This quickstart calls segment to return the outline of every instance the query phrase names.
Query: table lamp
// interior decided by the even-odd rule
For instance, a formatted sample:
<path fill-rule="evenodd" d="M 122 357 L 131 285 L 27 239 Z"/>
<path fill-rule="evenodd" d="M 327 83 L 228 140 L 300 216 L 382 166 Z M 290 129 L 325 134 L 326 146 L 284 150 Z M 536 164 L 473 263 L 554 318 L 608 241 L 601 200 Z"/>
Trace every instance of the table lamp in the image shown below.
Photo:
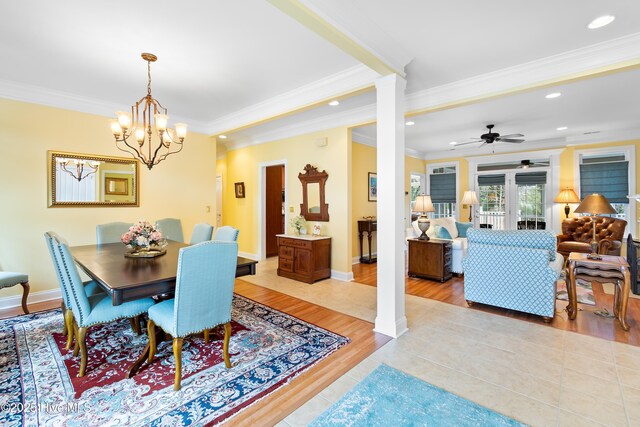
<path fill-rule="evenodd" d="M 478 205 L 479 203 L 477 196 L 475 191 L 465 191 L 461 202 L 464 205 L 469 205 L 469 222 L 472 222 L 472 206 L 474 205 Z"/>
<path fill-rule="evenodd" d="M 554 200 L 555 203 L 565 203 L 564 211 L 567 219 L 570 211 L 569 203 L 580 203 L 580 199 L 574 191 L 574 190 L 570 188 L 566 188 L 561 190 Z"/>
<path fill-rule="evenodd" d="M 422 214 L 418 219 L 418 227 L 423 233 L 417 238 L 420 240 L 429 240 L 429 238 L 426 234 L 430 224 L 430 220 L 426 215 L 427 212 L 434 212 L 435 210 L 432 203 L 431 197 L 428 195 L 420 195 L 416 197 L 415 202 L 413 209 L 414 212 L 419 212 Z"/>
<path fill-rule="evenodd" d="M 602 259 L 601 255 L 597 254 L 598 243 L 596 239 L 596 214 L 615 214 L 616 210 L 611 205 L 604 196 L 596 193 L 589 195 L 577 206 L 574 212 L 577 213 L 587 213 L 591 215 L 593 224 L 593 238 L 591 242 L 592 253 L 588 255 L 588 258 L 596 260 Z"/>

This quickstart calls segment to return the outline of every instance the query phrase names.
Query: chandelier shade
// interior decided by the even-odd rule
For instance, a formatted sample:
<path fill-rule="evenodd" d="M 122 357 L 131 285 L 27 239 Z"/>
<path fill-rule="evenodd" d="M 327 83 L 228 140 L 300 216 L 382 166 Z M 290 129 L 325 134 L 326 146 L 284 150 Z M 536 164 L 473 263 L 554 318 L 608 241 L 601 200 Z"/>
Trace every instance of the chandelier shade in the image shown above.
<path fill-rule="evenodd" d="M 151 63 L 158 59 L 155 55 L 148 53 L 142 53 L 143 60 L 147 61 L 148 75 L 147 94 L 132 106 L 131 113 L 124 111 L 117 111 L 115 120 L 111 120 L 111 130 L 114 136 L 117 148 L 130 154 L 146 165 L 150 169 L 170 155 L 180 152 L 183 147 L 183 142 L 187 135 L 187 125 L 183 123 L 176 123 L 175 129 L 169 129 L 168 124 L 169 117 L 165 108 L 151 95 Z"/>

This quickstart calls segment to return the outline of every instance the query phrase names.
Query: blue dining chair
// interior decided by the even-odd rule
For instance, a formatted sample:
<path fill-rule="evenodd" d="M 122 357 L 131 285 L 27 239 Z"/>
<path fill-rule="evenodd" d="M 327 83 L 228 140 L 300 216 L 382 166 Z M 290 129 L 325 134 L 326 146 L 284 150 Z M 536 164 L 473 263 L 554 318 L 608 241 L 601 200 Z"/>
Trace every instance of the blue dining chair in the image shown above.
<path fill-rule="evenodd" d="M 183 231 L 181 221 L 180 219 L 170 218 L 166 218 L 155 221 L 163 235 L 165 239 L 181 242 L 184 243 Z"/>
<path fill-rule="evenodd" d="M 223 242 L 209 241 L 180 249 L 174 298 L 159 303 L 149 308 L 148 315 L 148 331 L 150 348 L 148 362 L 152 363 L 156 350 L 156 338 L 155 329 L 156 325 L 173 337 L 173 349 L 176 367 L 174 385 L 174 390 L 179 390 L 181 386 L 181 371 L 182 365 L 181 356 L 183 340 L 186 336 L 204 331 L 206 344 L 209 337 L 208 330 L 224 323 L 223 357 L 227 368 L 231 368 L 229 353 L 229 343 L 231 335 L 231 308 L 237 260 L 238 246 L 236 242 Z"/>
<path fill-rule="evenodd" d="M 68 295 L 75 322 L 73 327 L 76 340 L 73 356 L 77 356 L 79 351 L 81 359 L 78 377 L 84 377 L 87 364 L 86 331 L 90 326 L 107 323 L 124 318 L 133 318 L 147 312 L 150 307 L 154 305 L 154 300 L 150 298 L 145 298 L 127 302 L 116 306 L 112 305 L 111 296 L 104 294 L 99 294 L 88 297 L 74 261 L 67 244 L 54 237 L 53 242 L 55 255 L 61 270 L 62 283 Z"/>
<path fill-rule="evenodd" d="M 206 223 L 200 223 L 196 224 L 193 230 L 191 238 L 190 245 L 194 245 L 202 242 L 211 240 L 214 228 L 214 227 Z"/>
<path fill-rule="evenodd" d="M 66 349 L 69 350 L 73 341 L 73 314 L 72 312 L 68 294 L 63 284 L 62 270 L 54 253 L 54 239 L 59 241 L 62 240 L 56 233 L 49 231 L 44 234 L 47 245 L 54 267 L 59 286 L 61 290 L 62 300 L 61 306 L 64 323 L 63 324 L 63 335 L 67 335 Z M 104 293 L 97 283 L 94 281 L 83 282 L 85 294 L 91 296 Z"/>
<path fill-rule="evenodd" d="M 23 289 L 23 294 L 21 303 L 22 307 L 25 314 L 30 314 L 27 306 L 27 299 L 29 294 L 30 288 L 28 276 L 27 274 L 16 272 L 0 272 L 0 289 L 11 287 L 20 284 Z"/>
<path fill-rule="evenodd" d="M 96 240 L 97 244 L 117 243 L 121 242 L 120 238 L 124 233 L 128 232 L 130 227 L 134 225 L 133 223 L 117 222 L 110 222 L 112 223 L 100 224 L 96 225 Z"/>
<path fill-rule="evenodd" d="M 217 241 L 236 242 L 239 234 L 239 230 L 233 227 L 229 226 L 222 226 L 217 229 L 212 240 Z"/>

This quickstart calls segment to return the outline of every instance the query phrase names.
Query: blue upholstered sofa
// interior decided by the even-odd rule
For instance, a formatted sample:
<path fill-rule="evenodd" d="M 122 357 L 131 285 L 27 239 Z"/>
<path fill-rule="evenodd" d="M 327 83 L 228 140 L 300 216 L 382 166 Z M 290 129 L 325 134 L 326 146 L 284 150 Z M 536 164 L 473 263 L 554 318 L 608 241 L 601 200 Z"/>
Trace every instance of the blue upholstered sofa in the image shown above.
<path fill-rule="evenodd" d="M 542 316 L 549 322 L 555 313 L 556 282 L 562 269 L 564 258 L 556 252 L 556 236 L 548 231 L 528 230 L 508 231 L 484 229 L 470 229 L 467 234 L 468 242 L 467 256 L 463 261 L 465 298 L 470 304 L 476 302 Z"/>

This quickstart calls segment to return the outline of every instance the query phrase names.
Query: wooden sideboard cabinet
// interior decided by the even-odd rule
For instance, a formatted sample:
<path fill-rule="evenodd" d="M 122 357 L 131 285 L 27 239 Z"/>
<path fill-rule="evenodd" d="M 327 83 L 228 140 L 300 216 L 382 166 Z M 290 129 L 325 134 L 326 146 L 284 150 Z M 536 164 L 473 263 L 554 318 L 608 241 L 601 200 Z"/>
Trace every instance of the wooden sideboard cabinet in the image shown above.
<path fill-rule="evenodd" d="M 432 239 L 428 240 L 408 239 L 408 252 L 409 260 L 408 275 L 422 277 L 443 282 L 452 278 L 452 241 L 448 240 Z"/>
<path fill-rule="evenodd" d="M 309 283 L 313 283 L 316 281 L 331 277 L 331 238 L 324 236 L 316 236 L 304 235 L 300 236 L 286 235 L 277 235 L 278 253 L 278 266 L 277 275 Z"/>

